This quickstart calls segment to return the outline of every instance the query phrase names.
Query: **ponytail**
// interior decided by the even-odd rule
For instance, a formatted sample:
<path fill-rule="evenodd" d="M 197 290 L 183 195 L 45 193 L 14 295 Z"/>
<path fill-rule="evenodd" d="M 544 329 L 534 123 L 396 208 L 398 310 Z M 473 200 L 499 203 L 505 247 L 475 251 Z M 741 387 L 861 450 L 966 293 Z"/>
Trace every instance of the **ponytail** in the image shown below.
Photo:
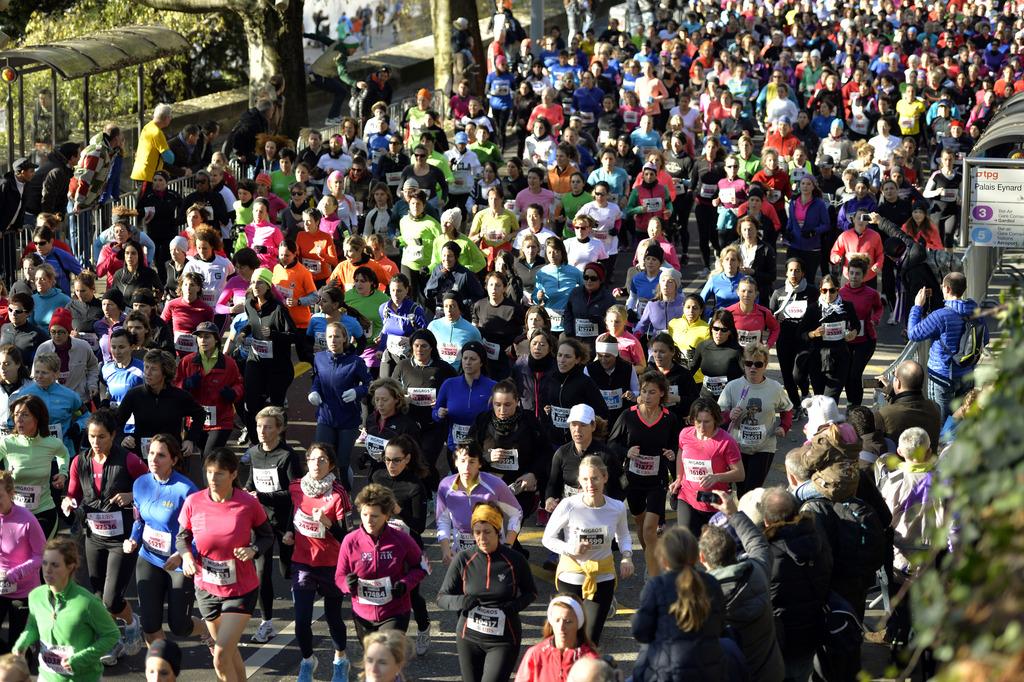
<path fill-rule="evenodd" d="M 663 563 L 678 573 L 675 583 L 677 599 L 669 608 L 669 613 L 674 616 L 679 629 L 684 632 L 694 632 L 701 629 L 709 616 L 711 608 L 710 599 L 703 580 L 695 568 L 699 555 L 698 541 L 687 528 L 677 526 L 666 531 L 658 547 L 658 552 Z"/>

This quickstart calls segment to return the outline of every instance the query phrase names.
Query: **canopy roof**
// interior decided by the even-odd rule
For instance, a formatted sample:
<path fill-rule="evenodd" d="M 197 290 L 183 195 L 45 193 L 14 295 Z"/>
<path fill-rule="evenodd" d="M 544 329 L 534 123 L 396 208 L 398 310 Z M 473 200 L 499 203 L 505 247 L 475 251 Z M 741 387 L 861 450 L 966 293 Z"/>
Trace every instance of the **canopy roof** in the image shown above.
<path fill-rule="evenodd" d="M 0 51 L 0 64 L 10 65 L 25 73 L 51 67 L 67 80 L 112 71 L 157 59 L 187 52 L 192 44 L 176 31 L 160 26 L 130 26 L 106 30 L 59 42 Z"/>

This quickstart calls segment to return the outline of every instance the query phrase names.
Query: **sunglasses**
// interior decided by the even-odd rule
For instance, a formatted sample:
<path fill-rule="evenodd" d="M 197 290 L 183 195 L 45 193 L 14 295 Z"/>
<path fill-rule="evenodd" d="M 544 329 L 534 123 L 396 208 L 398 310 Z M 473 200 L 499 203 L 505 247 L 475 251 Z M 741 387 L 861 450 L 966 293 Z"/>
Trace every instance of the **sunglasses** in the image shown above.
<path fill-rule="evenodd" d="M 414 154 L 414 157 L 419 159 L 426 158 L 426 155 L 424 154 Z"/>
<path fill-rule="evenodd" d="M 594 192 L 593 195 L 595 197 L 606 196 L 607 194 L 607 192 Z"/>
<path fill-rule="evenodd" d="M 583 278 L 584 282 L 585 281 L 597 282 L 601 280 L 596 276 L 584 275 Z"/>
<path fill-rule="evenodd" d="M 714 326 L 710 328 L 712 329 L 712 331 L 720 332 L 722 333 L 730 331 L 729 328 L 724 327 L 720 326 Z"/>
<path fill-rule="evenodd" d="M 405 460 L 405 456 L 397 458 L 389 457 L 385 457 L 384 460 L 385 463 L 393 463 L 395 464 L 403 462 Z"/>
<path fill-rule="evenodd" d="M 306 192 L 300 191 L 293 191 L 292 193 L 291 191 L 291 196 L 304 196 Z"/>
<path fill-rule="evenodd" d="M 43 246 L 48 244 L 50 242 L 46 241 L 34 241 L 34 244 L 37 246 Z"/>
<path fill-rule="evenodd" d="M 748 368 L 752 368 L 761 369 L 765 367 L 765 362 L 761 361 L 744 361 L 744 366 Z"/>
<path fill-rule="evenodd" d="M 820 289 L 821 293 L 836 293 L 840 290 L 836 288 L 830 288 L 824 287 Z"/>

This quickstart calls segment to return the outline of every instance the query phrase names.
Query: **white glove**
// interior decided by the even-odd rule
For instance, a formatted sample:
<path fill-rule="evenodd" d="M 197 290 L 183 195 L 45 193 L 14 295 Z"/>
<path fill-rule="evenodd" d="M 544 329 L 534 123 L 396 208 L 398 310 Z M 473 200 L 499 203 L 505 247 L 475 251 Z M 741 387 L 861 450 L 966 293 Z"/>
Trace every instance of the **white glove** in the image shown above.
<path fill-rule="evenodd" d="M 318 392 L 313 391 L 308 394 L 307 399 L 309 403 L 315 407 L 319 407 L 322 403 L 322 399 Z"/>
<path fill-rule="evenodd" d="M 348 389 L 342 394 L 342 398 L 345 403 L 351 403 L 355 401 L 357 397 L 356 389 Z"/>

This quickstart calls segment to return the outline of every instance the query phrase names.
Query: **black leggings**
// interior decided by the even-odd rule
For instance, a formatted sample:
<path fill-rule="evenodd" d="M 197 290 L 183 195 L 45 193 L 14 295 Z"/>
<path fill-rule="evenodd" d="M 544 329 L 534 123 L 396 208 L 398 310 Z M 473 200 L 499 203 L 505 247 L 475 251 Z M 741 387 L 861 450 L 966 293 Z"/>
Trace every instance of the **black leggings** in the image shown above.
<path fill-rule="evenodd" d="M 599 643 L 600 637 L 614 598 L 616 580 L 609 580 L 598 582 L 595 593 L 592 600 L 584 600 L 582 590 L 582 585 L 575 585 L 556 580 L 556 588 L 560 590 L 578 597 L 584 611 L 585 619 L 585 629 L 588 636 L 595 646 Z"/>
<path fill-rule="evenodd" d="M 433 314 L 429 311 L 435 310 L 432 304 L 428 306 L 424 295 L 424 290 L 428 280 L 420 271 L 414 270 L 403 264 L 400 269 L 401 273 L 407 277 L 411 283 L 410 292 L 410 297 L 417 302 L 424 306 L 428 315 Z"/>
<path fill-rule="evenodd" d="M 430 621 L 428 608 L 425 600 L 420 592 L 419 585 L 411 591 L 410 595 L 414 617 L 419 631 L 427 631 L 430 626 Z"/>
<path fill-rule="evenodd" d="M 692 532 L 695 537 L 699 538 L 703 527 L 708 523 L 715 512 L 707 512 L 693 508 L 685 501 L 680 498 L 677 502 L 677 525 L 686 527 Z"/>
<path fill-rule="evenodd" d="M 718 241 L 717 222 L 717 208 L 711 205 L 698 202 L 694 209 L 698 232 L 698 243 L 703 261 L 704 267 L 709 269 L 712 267 L 711 248 L 713 247 L 716 255 L 720 248 Z"/>
<path fill-rule="evenodd" d="M 799 408 L 802 398 L 809 393 L 809 381 L 807 371 L 807 367 L 809 356 L 806 344 L 800 341 L 798 332 L 789 334 L 783 331 L 776 346 L 777 355 L 785 389 L 789 398 L 795 409 Z"/>
<path fill-rule="evenodd" d="M 18 638 L 24 630 L 29 616 L 28 603 L 28 597 L 16 598 L 0 597 L 0 627 L 6 619 L 8 623 L 8 633 L 6 639 L 0 639 L 0 655 L 9 653 Z"/>
<path fill-rule="evenodd" d="M 122 541 L 99 540 L 90 535 L 85 542 L 87 568 L 93 593 L 101 594 L 104 605 L 110 613 L 115 614 L 122 612 L 126 605 L 124 595 L 135 571 L 138 553 L 125 554 L 122 547 Z"/>
<path fill-rule="evenodd" d="M 294 379 L 294 369 L 289 358 L 286 366 L 262 362 L 246 362 L 244 372 L 244 382 L 246 413 L 246 422 L 249 438 L 256 443 L 256 415 L 260 410 L 269 405 L 283 407 L 287 391 Z"/>
<path fill-rule="evenodd" d="M 353 619 L 357 635 L 361 643 L 368 634 L 379 631 L 390 630 L 396 630 L 404 633 L 407 631 L 411 616 L 410 612 L 405 614 L 377 622 L 366 620 L 353 613 Z"/>
<path fill-rule="evenodd" d="M 36 513 L 35 516 L 41 527 L 45 538 L 49 539 L 54 536 L 58 527 L 58 510 L 55 508 L 47 511 Z"/>
<path fill-rule="evenodd" d="M 489 643 L 474 642 L 457 636 L 457 649 L 462 679 L 477 682 L 507 682 L 514 671 L 519 656 L 520 646 L 518 642 L 504 641 Z"/>
<path fill-rule="evenodd" d="M 832 398 L 838 402 L 847 380 L 850 356 L 846 342 L 837 342 L 831 349 L 821 350 L 812 350 L 810 358 L 810 376 L 815 395 L 825 395 Z"/>
<path fill-rule="evenodd" d="M 851 355 L 849 365 L 849 372 L 845 387 L 847 400 L 850 406 L 856 406 L 861 404 L 863 400 L 864 390 L 863 374 L 876 349 L 876 340 L 869 339 L 861 343 L 850 344 Z"/>
<path fill-rule="evenodd" d="M 273 578 L 273 546 L 267 552 L 260 555 L 255 559 L 256 569 L 260 579 L 259 598 L 259 603 L 263 620 L 271 620 L 273 616 L 274 591 Z M 293 545 L 286 545 L 281 542 L 282 535 L 274 530 L 279 556 L 278 564 L 282 578 L 291 579 L 291 558 L 293 550 Z"/>
<path fill-rule="evenodd" d="M 187 473 L 190 479 L 201 489 L 208 487 L 202 465 L 203 461 L 216 449 L 226 447 L 229 443 L 232 430 L 222 429 L 205 431 L 203 435 L 202 456 L 194 455 L 186 460 L 188 469 Z M 251 434 L 253 438 L 256 434 Z"/>
<path fill-rule="evenodd" d="M 161 632 L 164 619 L 164 605 L 167 605 L 167 624 L 171 632 L 178 637 L 187 637 L 193 632 L 192 610 L 195 598 L 195 591 L 193 579 L 185 576 L 181 571 L 169 571 L 157 566 L 143 558 L 137 562 L 136 576 L 140 616 L 143 630 L 147 635 Z"/>
<path fill-rule="evenodd" d="M 738 496 L 742 497 L 746 492 L 762 486 L 771 468 L 775 452 L 762 451 L 749 454 L 741 453 L 745 474 L 745 479 L 737 484 Z"/>
<path fill-rule="evenodd" d="M 495 141 L 499 148 L 504 151 L 506 144 L 506 129 L 512 113 L 512 109 L 495 109 L 491 109 L 495 127 Z"/>
<path fill-rule="evenodd" d="M 676 240 L 680 247 L 678 253 L 681 264 L 686 260 L 690 242 L 690 237 L 688 224 L 693 207 L 694 199 L 691 193 L 679 192 L 673 202 L 673 214 L 669 222 L 674 228 Z"/>
<path fill-rule="evenodd" d="M 298 564 L 292 564 L 294 576 L 292 587 L 295 616 L 295 632 L 303 658 L 310 658 L 314 653 L 312 624 L 314 604 L 319 594 L 323 597 L 324 615 L 334 647 L 336 651 L 345 651 L 347 646 L 347 629 L 342 616 L 342 607 L 343 595 L 334 583 L 334 567 L 314 567 Z"/>

